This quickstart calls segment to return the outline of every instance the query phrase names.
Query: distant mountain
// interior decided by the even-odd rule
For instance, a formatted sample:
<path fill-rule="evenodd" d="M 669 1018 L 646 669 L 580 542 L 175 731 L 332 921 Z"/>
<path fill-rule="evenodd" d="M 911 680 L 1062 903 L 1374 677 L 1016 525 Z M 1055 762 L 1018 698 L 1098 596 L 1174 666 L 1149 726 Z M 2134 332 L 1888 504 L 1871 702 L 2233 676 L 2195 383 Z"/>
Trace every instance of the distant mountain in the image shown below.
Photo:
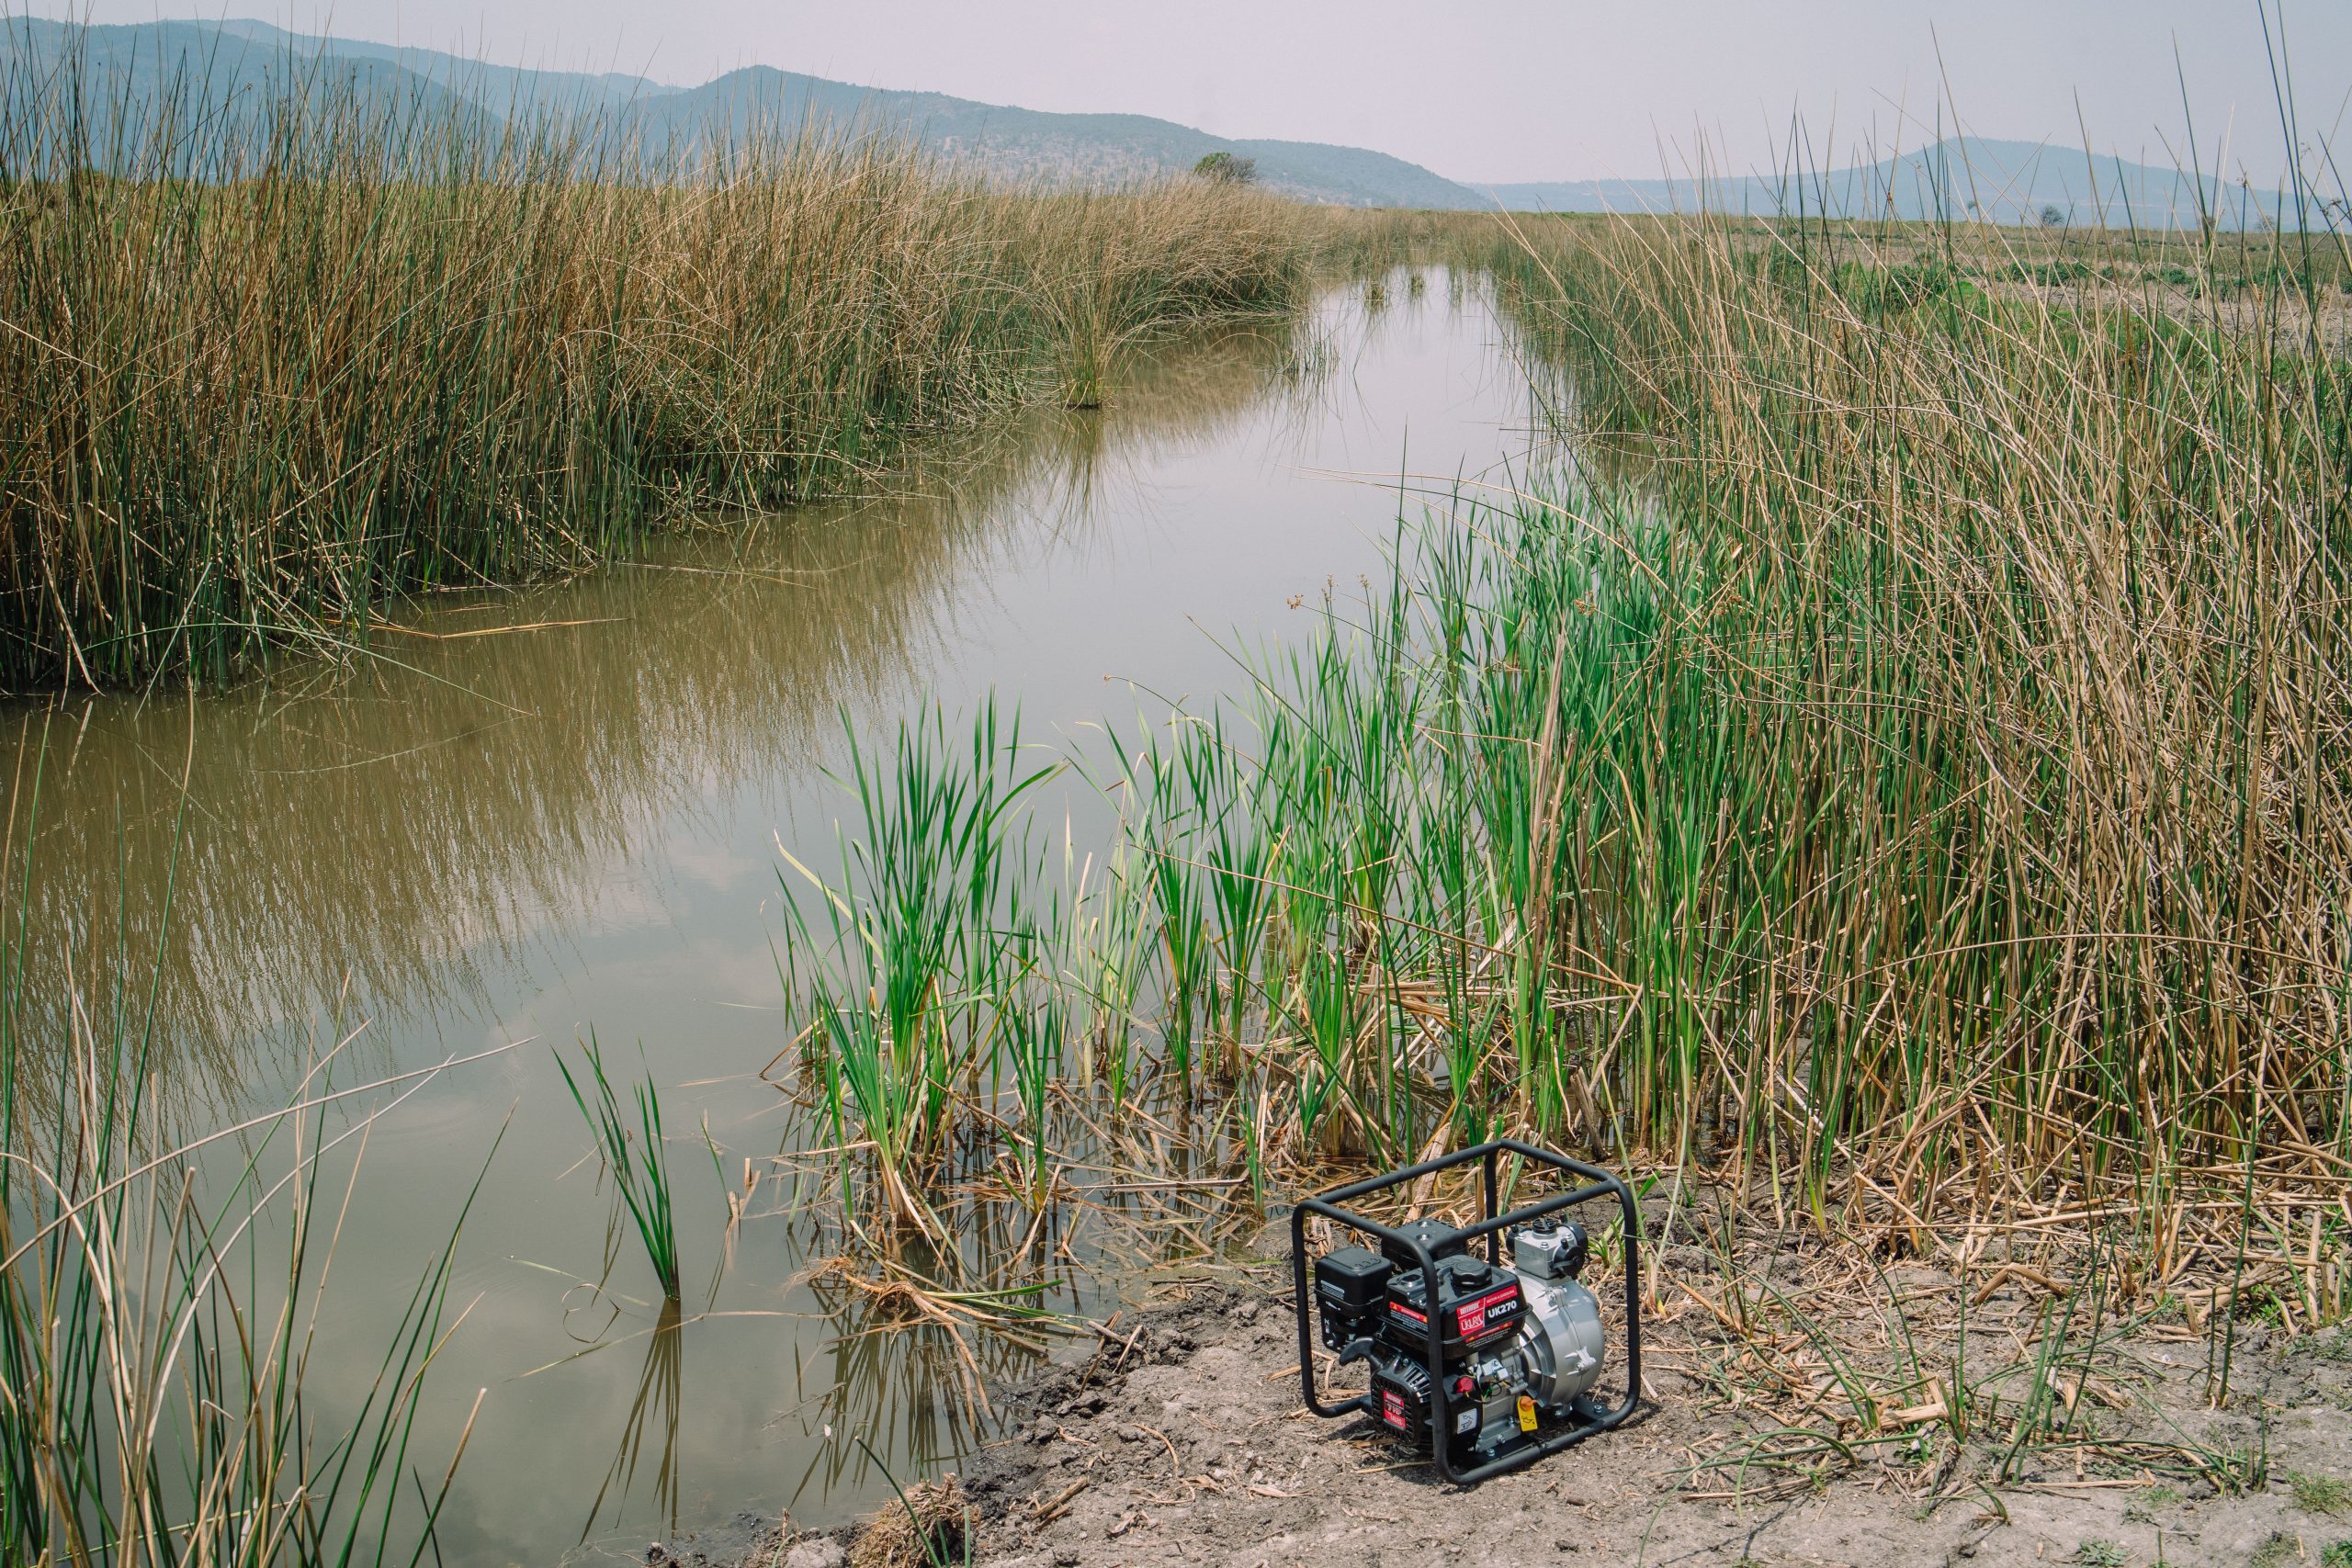
<path fill-rule="evenodd" d="M 698 87 L 680 88 L 626 74 L 593 74 L 488 65 L 443 52 L 294 34 L 254 20 L 89 27 L 15 17 L 0 20 L 0 66 L 11 94 L 30 89 L 78 53 L 100 148 L 115 131 L 178 96 L 183 108 L 210 107 L 221 125 L 247 125 L 295 85 L 389 106 L 429 122 L 438 113 L 492 127 L 536 115 L 574 113 L 594 117 L 605 134 L 677 151 L 741 134 L 749 126 L 818 123 L 896 131 L 1003 179 L 1115 185 L 1184 171 L 1214 151 L 1252 160 L 1264 187 L 1307 201 L 1362 206 L 1464 208 L 1487 205 L 1476 193 L 1408 162 L 1363 149 L 1310 142 L 1226 139 L 1170 121 L 1138 115 L 1046 113 L 926 93 L 865 87 L 759 66 L 731 72 Z"/>
<path fill-rule="evenodd" d="M 294 34 L 260 20 L 230 19 L 215 24 L 183 24 L 276 55 L 380 62 L 461 93 L 483 107 L 507 109 L 517 106 L 614 107 L 676 90 L 643 77 L 622 73 L 589 73 L 498 66 L 430 50 Z M 101 34 L 122 36 L 107 40 L 116 52 L 126 43 L 144 46 L 141 35 L 158 33 L 170 23 L 86 28 L 95 44 Z"/>
<path fill-rule="evenodd" d="M 2295 218 L 2290 197 L 2222 180 L 2208 170 L 2201 182 L 2189 172 L 2039 143 L 1969 137 L 1947 139 L 1919 152 L 1818 175 L 1511 184 L 1491 187 L 1492 198 L 1514 209 L 1628 213 L 1694 210 L 1702 204 L 1714 210 L 1770 215 L 1804 211 L 1847 218 L 1982 219 L 2010 224 L 2042 222 L 2051 212 L 2067 225 L 2194 227 L 2199 220 L 2199 192 L 2220 228 L 2249 228 Z"/>
<path fill-rule="evenodd" d="M 401 51 L 369 50 L 326 55 L 264 46 L 233 29 L 274 32 L 256 24 L 156 23 L 128 27 L 89 27 L 17 17 L 0 17 L 0 86 L 11 101 L 6 122 L 17 133 L 1 157 L 45 167 L 68 137 L 99 159 L 134 163 L 160 129 L 173 144 L 177 173 L 210 174 L 223 146 L 251 141 L 270 125 L 271 109 L 299 76 L 314 100 L 381 104 L 423 123 L 485 130 L 492 123 L 469 99 L 385 56 Z M 17 100 L 28 94 L 47 94 L 79 124 L 77 136 L 68 127 L 66 112 L 19 116 Z M 79 73 L 63 69 L 78 58 Z"/>
<path fill-rule="evenodd" d="M 741 128 L 756 117 L 770 124 L 795 124 L 804 119 L 901 128 L 933 148 L 1005 176 L 1113 184 L 1191 169 L 1204 155 L 1221 151 L 1255 161 L 1258 181 L 1269 188 L 1308 200 L 1346 205 L 1453 208 L 1485 205 L 1473 192 L 1404 160 L 1361 149 L 1312 142 L 1225 139 L 1167 120 L 1139 115 L 1057 113 L 984 104 L 938 94 L 862 87 L 763 66 L 729 73 L 701 87 L 674 91 L 638 106 L 643 123 L 685 138 L 715 127 Z"/>
<path fill-rule="evenodd" d="M 1351 206 L 1632 213 L 1713 209 L 1765 215 L 1802 210 L 1844 217 L 1981 217 L 2005 223 L 2038 223 L 2049 209 L 2066 223 L 2187 227 L 2197 221 L 2199 181 L 2175 169 L 2020 141 L 1954 137 L 1910 154 L 1801 178 L 1777 175 L 1466 185 L 1377 151 L 1317 142 L 1227 139 L 1151 116 L 1040 112 L 929 93 L 861 86 L 756 65 L 680 88 L 635 75 L 501 67 L 439 51 L 302 35 L 251 20 L 95 26 L 0 17 L 0 78 L 9 95 L 36 90 L 78 53 L 92 147 L 107 149 L 119 134 L 166 111 L 209 124 L 211 140 L 192 139 L 183 157 L 193 174 L 232 130 L 258 128 L 290 89 L 380 106 L 414 123 L 485 131 L 546 115 L 587 115 L 608 136 L 677 152 L 740 137 L 752 126 L 823 125 L 893 131 L 1001 179 L 1116 186 L 1185 170 L 1212 152 L 1254 160 L 1261 185 L 1303 200 Z M 2278 193 L 2247 188 L 2205 175 L 2206 207 L 2229 229 L 2277 220 Z"/>

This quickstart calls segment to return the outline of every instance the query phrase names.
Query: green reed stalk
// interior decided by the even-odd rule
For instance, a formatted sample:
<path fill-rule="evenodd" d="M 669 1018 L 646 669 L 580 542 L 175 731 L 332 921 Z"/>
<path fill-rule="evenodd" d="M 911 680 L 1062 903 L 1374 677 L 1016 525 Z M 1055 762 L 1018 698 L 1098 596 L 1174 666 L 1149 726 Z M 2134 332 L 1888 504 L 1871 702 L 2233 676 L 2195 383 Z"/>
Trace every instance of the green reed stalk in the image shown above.
<path fill-rule="evenodd" d="M 1194 1063 L 1197 1031 L 1213 992 L 1215 954 L 1193 835 L 1197 830 L 1196 803 L 1187 796 L 1183 759 L 1191 739 L 1181 725 L 1166 745 L 1155 735 L 1132 762 L 1127 777 L 1140 802 L 1144 835 L 1136 843 L 1145 863 L 1144 879 L 1158 918 L 1160 953 L 1166 976 L 1167 1046 L 1170 1066 L 1180 1078 L 1189 1078 Z"/>
<path fill-rule="evenodd" d="M 632 1086 L 635 1126 L 624 1114 L 618 1095 L 605 1071 L 600 1047 L 593 1031 L 582 1048 L 588 1077 L 596 1091 L 594 1103 L 560 1053 L 556 1060 L 572 1097 L 589 1126 L 601 1158 L 630 1215 L 666 1301 L 678 1301 L 681 1291 L 676 1234 L 658 1090 L 650 1076 Z"/>
<path fill-rule="evenodd" d="M 1018 929 L 1007 937 L 999 979 L 1004 989 L 992 1002 L 1002 1031 L 997 1043 L 1012 1077 L 1021 1121 L 1013 1158 L 1023 1190 L 1033 1205 L 1044 1202 L 1051 1186 L 1048 1152 L 1050 1093 L 1062 1067 L 1061 1055 L 1069 1029 L 1066 999 L 1050 969 L 1052 954 L 1037 932 Z"/>
<path fill-rule="evenodd" d="M 1263 769 L 1250 769 L 1234 750 L 1220 720 L 1204 731 L 1187 731 L 1184 750 L 1185 785 L 1201 822 L 1208 909 L 1216 917 L 1214 936 L 1226 1006 L 1222 1026 L 1227 1042 L 1240 1040 L 1253 992 L 1252 983 L 1271 908 L 1272 876 L 1276 867 L 1280 824 L 1271 814 L 1276 797 L 1265 787 Z M 1214 983 L 1206 988 L 1212 999 L 1220 987 Z"/>
<path fill-rule="evenodd" d="M 1076 901 L 1080 913 L 1056 947 L 1066 955 L 1084 1025 L 1079 1055 L 1080 1087 L 1099 1078 L 1114 1111 L 1125 1105 L 1131 1085 L 1136 1079 L 1136 1038 L 1150 957 L 1146 899 L 1132 887 L 1133 862 L 1124 844 L 1102 863 L 1102 869 L 1089 886 L 1082 882 Z"/>
<path fill-rule="evenodd" d="M 958 1089 L 1010 1047 L 1023 1080 L 1042 1085 L 1044 1064 L 1067 1061 L 1062 1037 L 1070 1010 L 1058 987 L 1063 965 L 1041 966 L 1004 934 L 1023 929 L 1006 901 L 1015 882 L 1034 897 L 1042 863 L 1015 834 L 1017 807 L 1057 767 L 1023 769 L 1018 713 L 1002 721 L 991 701 L 975 716 L 967 742 L 951 745 L 944 716 L 934 711 L 900 730 L 888 770 L 852 732 L 849 785 L 857 801 L 861 832 L 842 835 L 837 882 L 793 862 L 823 909 L 820 927 L 786 885 L 788 1008 L 806 1023 L 836 1140 L 868 1142 L 891 1217 L 922 1229 L 931 1225 L 923 1175 L 963 1115 Z M 1006 1024 L 1014 998 L 1034 998 L 1054 1013 L 1052 1032 L 1039 1036 L 1022 1020 L 1017 1045 Z"/>

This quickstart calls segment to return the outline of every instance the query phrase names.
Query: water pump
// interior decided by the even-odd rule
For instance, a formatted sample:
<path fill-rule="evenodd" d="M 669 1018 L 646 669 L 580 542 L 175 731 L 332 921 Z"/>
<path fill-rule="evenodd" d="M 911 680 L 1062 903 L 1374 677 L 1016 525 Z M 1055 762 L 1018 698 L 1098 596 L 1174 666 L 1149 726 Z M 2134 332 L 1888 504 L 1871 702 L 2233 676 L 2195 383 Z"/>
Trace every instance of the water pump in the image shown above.
<path fill-rule="evenodd" d="M 1639 1393 L 1638 1214 L 1631 1190 L 1616 1176 L 1523 1142 L 1505 1138 L 1327 1191 L 1301 1202 L 1292 1214 L 1294 1291 L 1303 1387 L 1308 1409 L 1326 1418 L 1365 1414 L 1432 1459 L 1445 1478 L 1465 1485 L 1518 1468 L 1619 1425 L 1635 1410 Z M 1623 1215 L 1625 1309 L 1623 1398 L 1609 1407 L 1593 1400 L 1610 1348 L 1599 1302 L 1580 1278 L 1589 1258 L 1589 1234 L 1566 1211 L 1613 1196 Z M 1484 1163 L 1485 1217 L 1459 1227 L 1424 1217 L 1391 1228 L 1341 1205 L 1373 1193 L 1479 1160 Z M 1579 1179 L 1575 1189 L 1498 1214 L 1498 1159 L 1515 1155 Z M 1371 1389 L 1351 1399 L 1328 1403 L 1319 1388 L 1315 1353 L 1317 1343 L 1344 1364 L 1368 1363 Z M 1310 1283 L 1305 1225 L 1318 1214 L 1372 1242 L 1342 1246 L 1313 1259 Z"/>

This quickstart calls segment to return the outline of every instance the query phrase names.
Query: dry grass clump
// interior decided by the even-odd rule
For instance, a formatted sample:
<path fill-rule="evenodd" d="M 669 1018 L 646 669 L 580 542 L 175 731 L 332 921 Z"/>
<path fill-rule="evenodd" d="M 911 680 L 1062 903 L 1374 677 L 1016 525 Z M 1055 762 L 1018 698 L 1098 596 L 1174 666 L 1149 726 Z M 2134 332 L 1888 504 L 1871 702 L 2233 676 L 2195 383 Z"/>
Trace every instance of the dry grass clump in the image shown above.
<path fill-rule="evenodd" d="M 859 1533 L 847 1556 L 852 1568 L 935 1568 L 941 1564 L 967 1562 L 977 1544 L 977 1514 L 966 1498 L 955 1475 L 938 1483 L 922 1482 L 905 1490 L 901 1499 L 886 1506 Z"/>
<path fill-rule="evenodd" d="M 458 117 L 400 112 L 322 89 L 216 125 L 160 112 L 150 125 L 85 122 L 78 67 L 41 80 L 18 69 L 0 110 L 0 687 L 128 682 L 169 670 L 220 676 L 279 640 L 357 641 L 388 595 L 571 570 L 683 513 L 796 502 L 868 470 L 904 433 L 1059 389 L 1128 334 L 1176 321 L 1285 307 L 1296 298 L 1312 235 L 1282 201 L 1195 180 L 1119 195 L 1003 193 L 876 137 L 758 130 L 684 160 L 630 150 L 594 123 L 491 135 Z M 189 146 L 209 148 L 200 178 L 185 177 Z"/>

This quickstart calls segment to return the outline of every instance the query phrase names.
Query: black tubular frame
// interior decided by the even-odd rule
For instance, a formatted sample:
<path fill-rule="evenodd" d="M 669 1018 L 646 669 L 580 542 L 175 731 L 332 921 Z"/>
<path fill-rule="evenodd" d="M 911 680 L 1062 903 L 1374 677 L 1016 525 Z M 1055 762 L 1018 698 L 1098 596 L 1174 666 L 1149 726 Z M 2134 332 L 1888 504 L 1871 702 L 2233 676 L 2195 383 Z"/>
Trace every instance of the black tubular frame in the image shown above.
<path fill-rule="evenodd" d="M 1498 1139 L 1301 1200 L 1291 1215 L 1295 1304 L 1299 1345 L 1299 1369 L 1306 1407 L 1318 1416 L 1332 1418 L 1374 1410 L 1374 1395 L 1369 1392 L 1337 1404 L 1326 1404 L 1317 1386 L 1310 1317 L 1313 1298 L 1304 1236 L 1307 1216 L 1317 1213 L 1412 1255 L 1431 1284 L 1426 1322 L 1431 1454 L 1444 1478 L 1463 1486 L 1525 1466 L 1623 1423 L 1638 1407 L 1641 1388 L 1638 1258 L 1640 1216 L 1633 1193 L 1620 1177 L 1522 1141 Z M 1452 1394 L 1442 1372 L 1442 1315 L 1435 1310 L 1434 1260 L 1420 1240 L 1340 1206 L 1348 1201 L 1480 1159 L 1484 1162 L 1485 1217 L 1456 1233 L 1465 1244 L 1486 1236 L 1489 1262 L 1501 1265 L 1501 1236 L 1508 1228 L 1599 1199 L 1615 1196 L 1623 1219 L 1626 1394 L 1618 1406 L 1462 1472 L 1455 1471 L 1446 1451 L 1452 1427 Z M 1498 1159 L 1507 1152 L 1585 1179 L 1588 1185 L 1498 1214 Z"/>

